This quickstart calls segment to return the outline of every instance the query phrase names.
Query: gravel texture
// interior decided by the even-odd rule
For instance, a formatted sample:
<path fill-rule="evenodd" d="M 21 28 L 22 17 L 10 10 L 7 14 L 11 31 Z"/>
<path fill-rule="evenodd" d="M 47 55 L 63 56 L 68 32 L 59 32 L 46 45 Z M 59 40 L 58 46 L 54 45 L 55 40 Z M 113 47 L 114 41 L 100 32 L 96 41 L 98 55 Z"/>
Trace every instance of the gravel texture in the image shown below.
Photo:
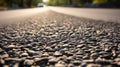
<path fill-rule="evenodd" d="M 57 13 L 52 11 L 48 11 L 37 15 L 23 22 L 14 23 L 8 24 L 1 24 L 0 27 L 0 67 L 119 67 L 120 65 L 120 24 L 118 23 L 107 22 L 101 21 L 96 21 L 91 19 L 79 18 L 62 14 Z"/>

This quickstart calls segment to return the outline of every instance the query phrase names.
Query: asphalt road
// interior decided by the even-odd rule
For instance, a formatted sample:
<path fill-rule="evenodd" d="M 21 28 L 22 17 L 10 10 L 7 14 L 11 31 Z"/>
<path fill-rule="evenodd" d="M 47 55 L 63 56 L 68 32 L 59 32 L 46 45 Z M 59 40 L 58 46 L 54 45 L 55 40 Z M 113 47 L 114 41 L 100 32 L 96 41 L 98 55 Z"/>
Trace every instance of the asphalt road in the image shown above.
<path fill-rule="evenodd" d="M 48 8 L 33 8 L 31 9 L 24 9 L 12 10 L 4 11 L 0 11 L 0 23 L 8 23 L 20 21 L 23 21 L 38 14 L 42 12 L 48 11 Z"/>
<path fill-rule="evenodd" d="M 37 67 L 35 66 L 42 67 L 120 67 L 120 25 L 119 23 L 115 23 L 109 22 L 109 23 L 102 21 L 91 20 L 89 19 L 76 17 L 51 11 L 47 8 L 43 8 L 38 8 L 30 9 L 16 10 L 1 12 L 0 13 L 1 17 L 0 18 L 0 22 L 11 22 L 14 24 L 0 24 L 0 67 Z M 58 8 L 52 8 L 55 9 L 60 9 Z M 72 12 L 72 8 L 71 7 L 71 12 Z M 81 14 L 80 17 L 82 17 Z"/>
<path fill-rule="evenodd" d="M 49 7 L 50 9 L 57 12 L 66 14 L 80 17 L 88 18 L 97 20 L 101 20 L 113 22 L 119 22 L 120 24 L 120 9 L 101 9 L 87 8 L 75 8 L 61 7 Z"/>
<path fill-rule="evenodd" d="M 13 10 L 7 11 L 0 11 L 0 23 L 4 22 L 2 23 L 10 22 L 23 21 L 28 18 L 31 17 L 33 17 L 33 15 L 35 16 L 36 14 L 47 11 L 52 10 L 57 12 L 66 14 L 75 16 L 80 17 L 88 18 L 97 20 L 101 20 L 113 22 L 120 22 L 119 18 L 120 20 L 120 9 L 98 9 L 84 8 L 75 8 L 61 7 L 43 7 L 45 8 L 40 8 L 26 9 Z"/>

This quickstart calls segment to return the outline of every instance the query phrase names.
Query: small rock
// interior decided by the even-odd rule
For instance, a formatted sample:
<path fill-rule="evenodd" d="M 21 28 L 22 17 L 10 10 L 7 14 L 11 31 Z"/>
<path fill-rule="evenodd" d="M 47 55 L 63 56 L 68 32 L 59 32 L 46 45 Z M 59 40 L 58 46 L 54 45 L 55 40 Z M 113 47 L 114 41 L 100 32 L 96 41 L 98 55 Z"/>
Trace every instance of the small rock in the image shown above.
<path fill-rule="evenodd" d="M 72 64 L 76 65 L 80 65 L 81 63 L 81 61 L 76 60 L 72 62 L 74 63 Z"/>
<path fill-rule="evenodd" d="M 74 64 L 68 64 L 68 67 L 74 67 Z"/>
<path fill-rule="evenodd" d="M 64 44 L 63 47 L 69 47 L 69 44 Z"/>
<path fill-rule="evenodd" d="M 42 57 L 48 57 L 49 55 L 46 51 L 43 55 L 42 53 Z"/>
<path fill-rule="evenodd" d="M 8 48 L 13 48 L 17 46 L 14 45 L 9 45 Z"/>
<path fill-rule="evenodd" d="M 100 54 L 98 55 L 102 55 L 108 53 L 104 51 L 102 51 L 98 53 Z"/>
<path fill-rule="evenodd" d="M 7 54 L 4 54 L 0 56 L 2 58 L 6 58 L 10 56 L 6 53 Z"/>
<path fill-rule="evenodd" d="M 116 62 L 120 62 L 120 58 L 116 58 L 115 60 Z"/>
<path fill-rule="evenodd" d="M 83 55 L 84 53 L 84 51 L 79 51 L 75 54 L 78 55 Z"/>
<path fill-rule="evenodd" d="M 88 50 L 90 48 L 84 47 L 80 49 L 84 50 Z"/>
<path fill-rule="evenodd" d="M 84 61 L 85 60 L 90 59 L 89 56 L 83 56 Z"/>
<path fill-rule="evenodd" d="M 46 57 L 42 58 L 35 58 L 34 61 L 35 59 L 35 64 L 38 65 L 40 65 L 40 67 L 45 67 L 47 64 L 49 59 Z"/>
<path fill-rule="evenodd" d="M 25 48 L 27 48 L 31 49 L 32 47 L 32 45 L 31 44 L 27 44 L 26 46 L 25 44 Z"/>
<path fill-rule="evenodd" d="M 76 55 L 76 58 L 80 58 L 80 59 L 84 57 L 83 55 Z"/>
<path fill-rule="evenodd" d="M 56 47 L 55 45 L 53 49 L 57 51 L 61 50 L 60 49 L 60 46 L 58 44 Z M 52 46 L 51 47 L 52 49 Z"/>
<path fill-rule="evenodd" d="M 28 53 L 24 52 L 26 53 L 22 53 L 21 56 L 22 57 L 27 57 L 28 55 Z"/>
<path fill-rule="evenodd" d="M 77 48 L 82 48 L 86 45 L 82 44 L 81 45 L 77 45 Z"/>
<path fill-rule="evenodd" d="M 19 58 L 5 58 L 5 61 L 8 62 L 14 61 L 15 62 L 20 62 L 22 60 Z"/>
<path fill-rule="evenodd" d="M 32 50 L 28 50 L 28 54 L 31 56 L 37 56 L 41 54 L 40 52 L 36 52 Z"/>
<path fill-rule="evenodd" d="M 74 58 L 71 56 L 66 58 L 67 61 L 70 61 Z"/>
<path fill-rule="evenodd" d="M 87 59 L 89 60 L 84 60 L 81 62 L 86 63 L 93 63 L 95 61 L 92 59 Z"/>
<path fill-rule="evenodd" d="M 4 63 L 6 62 L 2 59 L 0 59 L 0 65 L 6 64 Z"/>
<path fill-rule="evenodd" d="M 85 67 L 101 67 L 101 65 L 97 64 L 89 64 Z"/>
<path fill-rule="evenodd" d="M 56 65 L 55 63 L 55 67 L 66 67 L 65 63 L 63 61 L 59 61 Z"/>
<path fill-rule="evenodd" d="M 53 65 L 58 62 L 58 59 L 57 58 L 53 58 L 49 60 L 49 64 L 52 64 Z"/>
<path fill-rule="evenodd" d="M 67 67 L 65 65 L 57 63 L 56 65 L 55 63 L 55 67 Z"/>
<path fill-rule="evenodd" d="M 24 63 L 25 66 L 30 66 L 35 62 L 32 60 L 25 60 Z"/>
<path fill-rule="evenodd" d="M 67 51 L 65 55 L 68 56 L 73 56 L 73 53 L 72 53 L 68 51 Z"/>
<path fill-rule="evenodd" d="M 92 59 L 96 59 L 100 56 L 99 55 L 98 53 L 95 53 L 91 54 L 91 56 Z"/>
<path fill-rule="evenodd" d="M 76 51 L 78 50 L 72 50 L 69 52 L 74 53 L 78 52 Z"/>
<path fill-rule="evenodd" d="M 63 56 L 61 55 L 63 54 L 58 51 L 57 50 L 54 54 L 54 56 L 58 57 L 61 56 Z"/>
<path fill-rule="evenodd" d="M 87 63 L 83 63 L 79 66 L 82 67 L 86 67 L 87 65 Z"/>

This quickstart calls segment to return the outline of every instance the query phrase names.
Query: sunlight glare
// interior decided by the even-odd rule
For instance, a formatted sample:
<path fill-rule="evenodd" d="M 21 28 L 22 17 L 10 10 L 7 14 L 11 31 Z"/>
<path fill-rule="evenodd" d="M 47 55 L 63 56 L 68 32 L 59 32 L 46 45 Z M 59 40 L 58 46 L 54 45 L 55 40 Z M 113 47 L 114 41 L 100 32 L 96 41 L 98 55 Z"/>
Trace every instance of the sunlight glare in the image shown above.
<path fill-rule="evenodd" d="M 50 0 L 43 0 L 43 2 L 48 2 Z"/>

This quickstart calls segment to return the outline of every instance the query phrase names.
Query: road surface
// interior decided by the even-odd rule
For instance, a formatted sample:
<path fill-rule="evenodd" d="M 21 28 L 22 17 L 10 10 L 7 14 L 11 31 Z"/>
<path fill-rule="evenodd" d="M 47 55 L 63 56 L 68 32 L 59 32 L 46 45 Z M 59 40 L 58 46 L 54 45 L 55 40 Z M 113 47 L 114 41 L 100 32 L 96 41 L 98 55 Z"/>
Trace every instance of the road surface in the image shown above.
<path fill-rule="evenodd" d="M 0 24 L 0 67 L 120 67 L 120 24 L 118 23 L 114 23 L 110 22 L 108 23 L 103 21 L 99 21 L 83 18 L 76 17 L 64 14 L 58 13 L 53 11 L 49 11 L 48 8 L 37 8 L 33 9 L 16 10 L 1 12 L 1 20 L 4 22 L 16 22 L 12 24 Z"/>
<path fill-rule="evenodd" d="M 61 7 L 43 7 L 45 8 L 40 8 L 26 9 L 15 10 L 7 11 L 1 11 L 0 14 L 0 22 L 4 22 L 2 23 L 8 22 L 19 21 L 17 20 L 21 21 L 26 19 L 30 17 L 34 17 L 32 16 L 35 15 L 39 13 L 51 10 L 61 13 L 62 13 L 75 16 L 80 17 L 88 18 L 97 20 L 101 20 L 113 22 L 119 22 L 120 24 L 120 19 L 119 21 L 120 17 L 120 9 L 98 9 L 84 8 L 75 8 Z"/>
<path fill-rule="evenodd" d="M 61 7 L 49 7 L 51 10 L 62 13 L 75 16 L 87 18 L 98 20 L 101 20 L 113 22 L 120 22 L 120 9 L 97 9 L 91 8 L 93 9 L 89 8 L 75 8 Z"/>
<path fill-rule="evenodd" d="M 6 11 L 1 11 L 0 14 L 0 23 L 8 23 L 12 22 L 23 21 L 38 14 L 42 12 L 48 11 L 48 8 L 33 8 L 31 9 L 22 9 L 16 10 L 12 10 L 8 11 L 10 10 Z"/>

